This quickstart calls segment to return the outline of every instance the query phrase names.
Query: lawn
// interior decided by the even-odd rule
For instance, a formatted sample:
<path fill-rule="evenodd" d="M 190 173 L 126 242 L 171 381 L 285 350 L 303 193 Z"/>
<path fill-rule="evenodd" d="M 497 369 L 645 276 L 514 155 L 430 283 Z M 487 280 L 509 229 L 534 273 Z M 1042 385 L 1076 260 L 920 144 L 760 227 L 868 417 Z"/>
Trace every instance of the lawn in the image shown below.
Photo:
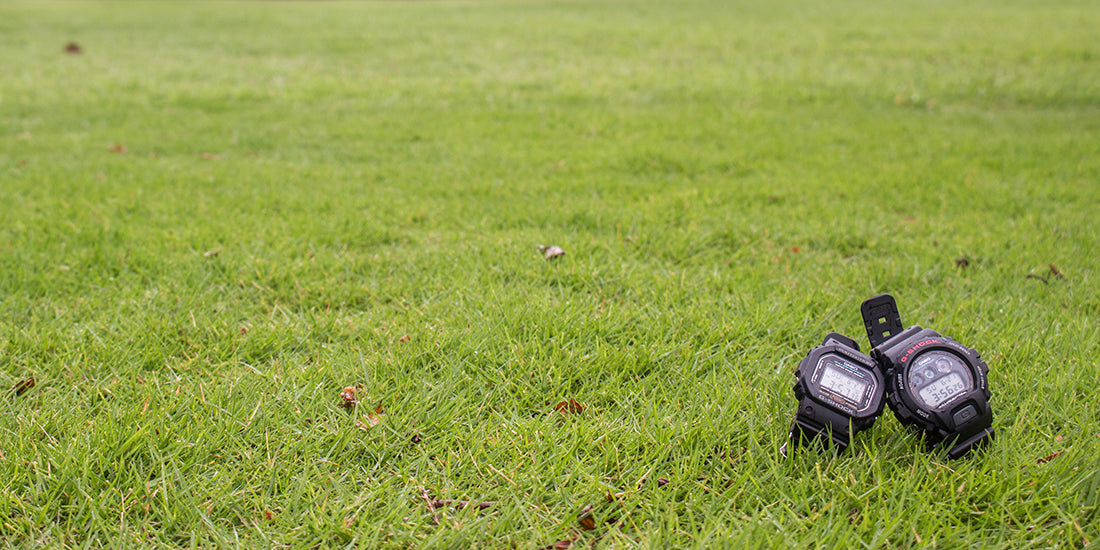
<path fill-rule="evenodd" d="M 1100 40 L 1100 12 L 1093 1 L 946 1 L 502 0 L 429 2 L 32 2 L 0 2 L 0 541 L 15 547 L 575 547 L 1081 547 L 1100 542 Z M 905 323 L 931 327 L 981 351 L 989 366 L 996 441 L 975 455 L 955 461 L 931 452 L 888 411 L 847 450 L 779 454 L 795 409 L 792 371 L 808 350 L 834 329 L 866 343 L 858 305 L 883 291 L 897 297 Z M 539 245 L 560 245 L 567 254 L 545 261 Z M 356 406 L 342 407 L 344 387 L 355 387 Z"/>

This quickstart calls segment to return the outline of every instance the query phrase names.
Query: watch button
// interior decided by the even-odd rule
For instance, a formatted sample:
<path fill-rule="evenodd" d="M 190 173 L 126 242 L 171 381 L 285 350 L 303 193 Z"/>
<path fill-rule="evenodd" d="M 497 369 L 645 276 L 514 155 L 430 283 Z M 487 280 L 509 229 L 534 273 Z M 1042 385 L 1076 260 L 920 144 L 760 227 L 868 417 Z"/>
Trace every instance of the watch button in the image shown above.
<path fill-rule="evenodd" d="M 978 415 L 977 411 L 973 405 L 968 405 L 965 407 L 960 409 L 953 414 L 953 420 L 956 427 L 960 426 Z"/>

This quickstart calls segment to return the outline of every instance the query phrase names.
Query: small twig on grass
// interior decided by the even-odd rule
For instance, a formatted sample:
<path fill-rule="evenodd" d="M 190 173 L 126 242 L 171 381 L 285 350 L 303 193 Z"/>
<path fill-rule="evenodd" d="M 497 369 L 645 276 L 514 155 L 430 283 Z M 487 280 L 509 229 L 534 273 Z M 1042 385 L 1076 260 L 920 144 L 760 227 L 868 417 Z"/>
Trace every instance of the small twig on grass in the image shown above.
<path fill-rule="evenodd" d="M 432 516 L 432 520 L 435 525 L 440 525 L 440 521 L 434 505 L 434 501 L 430 497 L 427 489 L 423 488 L 421 494 L 422 498 L 427 502 L 430 512 Z"/>
<path fill-rule="evenodd" d="M 472 502 L 463 500 L 437 499 L 430 502 L 432 509 L 451 506 L 457 509 L 464 508 L 468 506 L 474 506 L 482 510 L 498 505 L 497 502 L 493 501 Z"/>
<path fill-rule="evenodd" d="M 1045 284 L 1049 284 L 1049 282 L 1047 278 L 1043 276 L 1035 274 L 1027 274 L 1024 278 L 1031 279 L 1035 279 L 1040 281 L 1044 283 Z"/>

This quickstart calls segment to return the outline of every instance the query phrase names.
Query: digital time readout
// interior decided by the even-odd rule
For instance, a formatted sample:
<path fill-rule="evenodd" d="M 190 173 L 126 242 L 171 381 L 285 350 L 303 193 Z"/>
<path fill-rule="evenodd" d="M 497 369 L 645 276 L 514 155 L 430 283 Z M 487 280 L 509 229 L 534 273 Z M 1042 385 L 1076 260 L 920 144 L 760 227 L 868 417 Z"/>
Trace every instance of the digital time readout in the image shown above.
<path fill-rule="evenodd" d="M 974 385 L 970 371 L 956 355 L 940 350 L 934 350 L 919 355 L 910 367 L 908 374 L 908 381 L 915 393 L 914 397 L 926 407 L 936 409 L 953 398 L 968 391 Z"/>
<path fill-rule="evenodd" d="M 945 401 L 966 389 L 966 385 L 960 375 L 956 373 L 952 373 L 939 379 L 925 387 L 919 391 L 920 398 L 931 407 L 936 408 Z"/>
<path fill-rule="evenodd" d="M 828 390 L 840 395 L 854 403 L 858 404 L 862 401 L 869 383 L 860 380 L 847 375 L 838 369 L 830 366 L 826 366 L 820 380 L 820 386 L 824 389 Z"/>

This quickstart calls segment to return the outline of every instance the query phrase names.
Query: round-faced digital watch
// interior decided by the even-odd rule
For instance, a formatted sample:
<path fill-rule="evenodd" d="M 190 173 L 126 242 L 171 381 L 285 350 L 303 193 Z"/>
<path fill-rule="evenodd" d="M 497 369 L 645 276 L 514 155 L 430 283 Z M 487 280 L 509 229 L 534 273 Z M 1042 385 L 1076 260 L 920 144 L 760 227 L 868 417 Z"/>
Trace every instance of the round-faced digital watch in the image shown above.
<path fill-rule="evenodd" d="M 837 333 L 831 333 L 825 337 L 822 345 L 812 349 L 800 363 L 795 373 L 796 381 L 793 390 L 799 403 L 788 440 L 780 450 L 786 457 L 788 444 L 794 450 L 820 436 L 826 444 L 832 443 L 841 451 L 847 448 L 853 435 L 872 426 L 884 407 L 884 380 L 872 358 L 860 352 L 858 344 L 852 339 Z"/>
<path fill-rule="evenodd" d="M 914 326 L 904 329 L 894 298 L 887 293 L 867 300 L 860 306 L 871 347 L 871 354 L 885 375 L 888 405 L 902 423 L 923 429 L 928 450 L 946 446 L 949 458 L 959 458 L 974 448 L 993 438 L 992 412 L 988 402 L 991 395 L 987 383 L 988 366 L 982 361 L 978 352 L 932 330 Z"/>

